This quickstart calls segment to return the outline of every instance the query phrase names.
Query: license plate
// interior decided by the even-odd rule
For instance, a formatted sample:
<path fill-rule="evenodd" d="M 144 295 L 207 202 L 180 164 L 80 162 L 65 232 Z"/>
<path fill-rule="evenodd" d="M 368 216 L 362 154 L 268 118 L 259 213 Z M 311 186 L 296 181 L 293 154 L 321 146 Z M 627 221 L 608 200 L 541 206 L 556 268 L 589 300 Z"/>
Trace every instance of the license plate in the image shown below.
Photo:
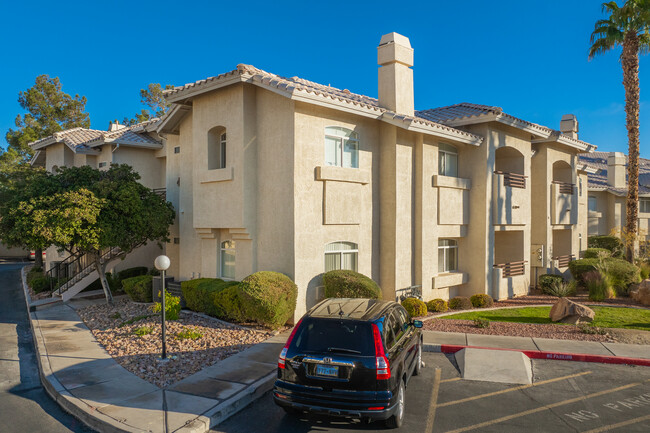
<path fill-rule="evenodd" d="M 321 376 L 338 377 L 338 366 L 324 365 L 317 365 L 316 368 L 316 374 Z"/>

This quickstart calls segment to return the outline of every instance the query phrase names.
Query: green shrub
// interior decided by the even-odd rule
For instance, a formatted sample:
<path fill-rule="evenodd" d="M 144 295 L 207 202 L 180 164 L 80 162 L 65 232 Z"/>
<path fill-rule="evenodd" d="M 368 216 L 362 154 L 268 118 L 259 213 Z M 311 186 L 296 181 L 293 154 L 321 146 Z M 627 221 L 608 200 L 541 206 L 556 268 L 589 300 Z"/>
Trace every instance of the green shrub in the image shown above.
<path fill-rule="evenodd" d="M 580 331 L 585 334 L 589 334 L 606 335 L 607 333 L 608 332 L 604 329 L 593 325 L 588 323 L 581 323 L 577 325 L 577 326 Z"/>
<path fill-rule="evenodd" d="M 278 272 L 262 271 L 249 275 L 240 284 L 240 294 L 243 313 L 247 318 L 269 327 L 277 328 L 283 325 L 292 317 L 296 307 L 297 293 L 297 285 L 288 277 Z"/>
<path fill-rule="evenodd" d="M 184 328 L 176 334 L 175 338 L 178 340 L 186 340 L 184 339 L 196 340 L 203 337 L 203 335 L 198 329 L 194 328 Z"/>
<path fill-rule="evenodd" d="M 147 267 L 134 267 L 132 268 L 128 268 L 118 272 L 117 275 L 117 279 L 120 281 L 130 278 L 138 276 L 145 275 L 149 272 Z"/>
<path fill-rule="evenodd" d="M 242 309 L 242 304 L 239 283 L 235 282 L 228 282 L 228 284 L 224 285 L 222 290 L 212 293 L 212 300 L 214 308 L 214 315 L 217 317 L 228 320 L 228 319 L 236 321 L 245 321 L 246 317 Z"/>
<path fill-rule="evenodd" d="M 180 303 L 180 297 L 174 296 L 170 294 L 166 289 L 165 292 L 165 320 L 178 320 L 181 308 Z M 156 302 L 152 307 L 152 311 L 155 313 L 160 313 L 162 310 L 162 306 L 160 302 Z"/>
<path fill-rule="evenodd" d="M 151 334 L 153 331 L 153 329 L 151 327 L 147 326 L 143 326 L 136 328 L 132 333 L 136 335 L 142 337 L 142 336 Z"/>
<path fill-rule="evenodd" d="M 400 303 L 404 307 L 411 317 L 416 317 L 425 316 L 427 313 L 427 307 L 425 303 L 419 299 L 415 298 L 406 298 Z"/>
<path fill-rule="evenodd" d="M 613 253 L 609 250 L 605 248 L 588 248 L 584 251 L 583 256 L 583 258 L 598 258 L 602 257 L 604 258 L 611 257 Z"/>
<path fill-rule="evenodd" d="M 220 279 L 201 278 L 181 282 L 181 290 L 186 303 L 187 308 L 199 312 L 207 313 L 212 310 L 212 303 L 208 293 L 207 288 L 224 281 Z M 205 286 L 200 289 L 203 284 Z"/>
<path fill-rule="evenodd" d="M 620 238 L 614 236 L 608 235 L 610 236 L 592 236 L 588 237 L 588 248 L 601 248 L 609 250 L 613 254 L 610 254 L 614 257 L 622 257 L 624 252 L 624 245 Z"/>
<path fill-rule="evenodd" d="M 491 325 L 490 324 L 489 320 L 482 318 L 477 318 L 475 319 L 474 320 L 474 326 L 478 328 L 487 328 Z"/>
<path fill-rule="evenodd" d="M 557 281 L 563 283 L 564 279 L 561 275 L 545 274 L 538 277 L 538 285 L 541 290 L 544 294 L 548 294 L 550 288 L 553 283 Z"/>
<path fill-rule="evenodd" d="M 586 287 L 586 285 L 583 278 L 586 273 L 596 270 L 596 267 L 599 263 L 599 259 L 593 258 L 587 258 L 585 259 L 574 260 L 569 263 L 569 269 L 573 277 L 578 283 L 578 285 L 582 287 Z"/>
<path fill-rule="evenodd" d="M 34 267 L 27 273 L 26 278 L 27 283 L 31 286 L 32 280 L 37 277 L 43 277 L 44 275 L 43 271 L 41 267 Z"/>
<path fill-rule="evenodd" d="M 323 280 L 325 288 L 325 298 L 362 298 L 381 299 L 381 289 L 373 280 L 362 274 L 349 270 L 335 270 L 327 272 L 323 276 Z"/>
<path fill-rule="evenodd" d="M 650 263 L 645 262 L 641 262 L 639 267 L 640 269 L 640 276 L 641 280 L 644 280 L 650 278 Z"/>
<path fill-rule="evenodd" d="M 486 294 L 475 294 L 470 297 L 470 301 L 473 307 L 478 308 L 489 308 L 494 305 L 494 301 L 492 297 Z"/>
<path fill-rule="evenodd" d="M 573 280 L 569 282 L 566 282 L 562 280 L 554 280 L 545 292 L 547 294 L 553 296 L 560 297 L 566 297 L 575 295 L 577 288 L 577 281 Z"/>
<path fill-rule="evenodd" d="M 106 272 L 106 278 L 110 289 L 112 293 L 122 292 L 123 290 L 121 281 L 118 276 L 114 277 L 111 272 Z M 101 283 L 99 278 L 98 278 L 90 284 L 84 291 L 103 290 Z"/>
<path fill-rule="evenodd" d="M 152 276 L 148 275 L 143 275 L 125 279 L 122 282 L 123 288 L 127 295 L 135 302 L 152 302 Z"/>
<path fill-rule="evenodd" d="M 592 301 L 601 301 L 615 297 L 616 294 L 612 286 L 611 277 L 605 273 L 604 274 L 597 270 L 594 270 L 586 273 L 583 278 L 586 286 L 589 292 L 589 299 Z"/>
<path fill-rule="evenodd" d="M 49 277 L 42 275 L 38 276 L 38 275 L 31 278 L 31 287 L 35 293 L 40 293 L 50 289 L 50 284 L 51 280 Z"/>
<path fill-rule="evenodd" d="M 472 303 L 470 299 L 466 297 L 461 296 L 457 296 L 457 297 L 452 298 L 448 303 L 450 309 L 455 310 L 465 310 L 472 309 Z"/>
<path fill-rule="evenodd" d="M 442 299 L 435 299 L 426 303 L 427 309 L 430 312 L 445 312 L 449 309 L 448 305 L 447 301 L 446 301 Z"/>
<path fill-rule="evenodd" d="M 611 279 L 612 285 L 618 295 L 628 296 L 629 292 L 629 287 L 630 285 L 641 281 L 639 268 L 623 259 L 609 258 L 611 259 L 605 259 L 604 262 L 607 268 L 607 272 Z"/>

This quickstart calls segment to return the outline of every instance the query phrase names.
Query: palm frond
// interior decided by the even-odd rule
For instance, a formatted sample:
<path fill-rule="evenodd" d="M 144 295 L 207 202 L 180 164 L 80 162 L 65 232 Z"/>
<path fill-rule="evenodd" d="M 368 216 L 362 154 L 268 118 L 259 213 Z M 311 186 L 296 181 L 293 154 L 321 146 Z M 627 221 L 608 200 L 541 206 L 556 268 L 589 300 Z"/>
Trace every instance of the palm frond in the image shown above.
<path fill-rule="evenodd" d="M 614 43 L 606 38 L 598 39 L 592 44 L 589 50 L 588 59 L 591 60 L 596 56 L 602 54 L 616 47 L 618 43 Z"/>
<path fill-rule="evenodd" d="M 606 2 L 602 4 L 602 12 L 605 13 L 612 13 L 618 10 L 619 10 L 619 8 L 618 4 L 614 1 L 609 1 L 611 2 Z"/>

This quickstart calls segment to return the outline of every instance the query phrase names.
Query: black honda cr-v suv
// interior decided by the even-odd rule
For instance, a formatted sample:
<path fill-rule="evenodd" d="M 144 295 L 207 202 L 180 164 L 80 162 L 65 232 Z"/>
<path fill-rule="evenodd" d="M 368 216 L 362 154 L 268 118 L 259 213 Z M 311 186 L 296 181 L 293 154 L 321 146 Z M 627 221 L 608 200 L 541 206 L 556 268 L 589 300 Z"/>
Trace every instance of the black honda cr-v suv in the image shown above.
<path fill-rule="evenodd" d="M 422 366 L 422 322 L 412 320 L 404 308 L 396 302 L 367 299 L 344 299 L 332 298 L 323 301 L 308 311 L 296 325 L 280 354 L 278 362 L 278 376 L 274 388 L 274 401 L 289 413 L 306 412 L 370 420 L 385 420 L 388 427 L 399 427 L 403 422 L 405 405 L 405 388 L 411 376 L 419 373 Z"/>

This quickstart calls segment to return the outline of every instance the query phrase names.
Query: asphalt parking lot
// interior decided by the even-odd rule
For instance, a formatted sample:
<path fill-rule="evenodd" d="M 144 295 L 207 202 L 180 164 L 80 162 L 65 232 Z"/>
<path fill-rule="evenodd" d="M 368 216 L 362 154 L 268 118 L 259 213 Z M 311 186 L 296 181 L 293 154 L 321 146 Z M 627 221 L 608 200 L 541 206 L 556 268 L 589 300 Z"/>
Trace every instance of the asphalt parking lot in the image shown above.
<path fill-rule="evenodd" d="M 533 385 L 513 385 L 461 380 L 453 355 L 424 353 L 426 367 L 421 375 L 412 379 L 406 391 L 406 418 L 403 426 L 395 432 L 523 432 L 587 432 L 592 433 L 609 431 L 626 432 L 650 432 L 650 368 L 646 367 L 560 361 L 533 360 Z M 270 393 L 213 430 L 222 433 L 273 432 L 301 433 L 316 432 L 331 432 L 388 431 L 381 423 L 363 424 L 357 420 L 345 420 L 306 415 L 290 416 L 274 404 Z"/>

